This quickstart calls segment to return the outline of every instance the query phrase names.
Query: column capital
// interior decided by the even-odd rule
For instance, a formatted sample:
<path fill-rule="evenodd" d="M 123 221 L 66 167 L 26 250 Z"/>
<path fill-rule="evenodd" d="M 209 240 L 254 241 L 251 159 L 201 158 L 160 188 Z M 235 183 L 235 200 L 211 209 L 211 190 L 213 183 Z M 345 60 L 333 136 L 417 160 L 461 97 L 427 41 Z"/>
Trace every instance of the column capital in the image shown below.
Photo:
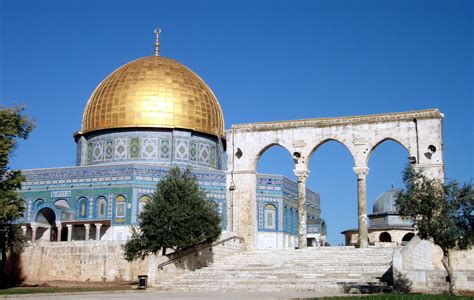
<path fill-rule="evenodd" d="M 93 224 L 97 227 L 100 227 L 104 224 L 100 223 L 95 223 Z"/>
<path fill-rule="evenodd" d="M 368 175 L 369 169 L 368 167 L 353 167 L 353 170 L 355 174 L 358 178 L 364 177 Z"/>
<path fill-rule="evenodd" d="M 66 226 L 67 228 L 71 228 L 74 226 L 71 224 L 67 224 Z"/>
<path fill-rule="evenodd" d="M 87 228 L 90 228 L 90 224 L 87 223 L 83 225 Z"/>
<path fill-rule="evenodd" d="M 298 177 L 299 180 L 303 180 L 307 178 L 309 175 L 310 171 L 307 169 L 294 169 L 293 171 L 296 177 Z"/>

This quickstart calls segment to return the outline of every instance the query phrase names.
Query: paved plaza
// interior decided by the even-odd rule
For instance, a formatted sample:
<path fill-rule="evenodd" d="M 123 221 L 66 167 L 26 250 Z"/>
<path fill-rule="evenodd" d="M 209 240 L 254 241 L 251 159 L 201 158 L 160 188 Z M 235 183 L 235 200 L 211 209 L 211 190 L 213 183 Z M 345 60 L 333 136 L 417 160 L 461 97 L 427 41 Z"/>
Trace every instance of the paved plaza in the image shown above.
<path fill-rule="evenodd" d="M 311 292 L 159 292 L 151 290 L 145 291 L 122 292 L 92 293 L 74 293 L 52 294 L 43 294 L 45 295 L 36 294 L 17 296 L 6 296 L 5 299 L 13 299 L 18 300 L 22 299 L 29 300 L 35 299 L 36 300 L 68 300 L 72 299 L 76 300 L 105 299 L 123 299 L 146 300 L 150 299 L 171 300 L 183 299 L 198 300 L 210 299 L 215 300 L 224 299 L 228 300 L 232 299 L 239 300 L 250 299 L 254 300 L 287 299 L 295 299 L 330 296 L 340 296 L 343 294 L 338 294 Z"/>

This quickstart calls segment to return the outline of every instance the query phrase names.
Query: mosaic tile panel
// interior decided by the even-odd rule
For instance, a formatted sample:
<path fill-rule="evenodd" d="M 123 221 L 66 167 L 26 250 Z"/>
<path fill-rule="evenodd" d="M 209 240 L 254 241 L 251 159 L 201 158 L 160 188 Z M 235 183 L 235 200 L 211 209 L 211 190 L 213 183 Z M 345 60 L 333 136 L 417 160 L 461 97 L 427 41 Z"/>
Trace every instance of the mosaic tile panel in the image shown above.
<path fill-rule="evenodd" d="M 210 146 L 206 144 L 199 144 L 199 155 L 198 160 L 200 163 L 209 164 L 210 162 Z"/>
<path fill-rule="evenodd" d="M 124 138 L 120 139 L 116 139 L 115 142 L 115 150 L 114 155 L 115 153 L 115 159 L 119 160 L 128 158 L 127 157 L 128 151 L 128 139 Z"/>
<path fill-rule="evenodd" d="M 175 143 L 175 159 L 186 160 L 188 160 L 189 156 L 189 143 L 187 140 L 177 139 Z"/>
<path fill-rule="evenodd" d="M 138 138 L 130 138 L 130 143 L 129 148 L 130 158 L 133 159 L 138 159 L 140 156 L 140 139 Z"/>
<path fill-rule="evenodd" d="M 215 146 L 211 146 L 210 155 L 210 162 L 211 166 L 215 166 L 217 165 L 217 161 L 216 157 L 217 147 Z"/>
<path fill-rule="evenodd" d="M 141 155 L 143 159 L 155 159 L 157 158 L 158 150 L 158 140 L 153 138 L 143 138 L 142 140 Z"/>
<path fill-rule="evenodd" d="M 89 165 L 92 161 L 92 143 L 88 143 L 87 148 L 87 163 L 89 163 Z"/>
<path fill-rule="evenodd" d="M 105 142 L 105 152 L 104 159 L 107 160 L 112 160 L 114 157 L 114 147 L 113 140 L 108 140 L 106 141 Z"/>
<path fill-rule="evenodd" d="M 192 161 L 196 162 L 197 160 L 198 155 L 197 151 L 198 147 L 197 148 L 197 143 L 193 142 L 190 143 L 190 147 L 189 154 L 190 154 L 189 159 Z"/>
<path fill-rule="evenodd" d="M 82 140 L 79 140 L 77 145 L 76 156 L 76 165 L 80 165 L 81 163 L 81 157 L 83 149 L 82 148 L 83 143 Z"/>
<path fill-rule="evenodd" d="M 165 159 L 169 159 L 171 154 L 170 140 L 165 140 L 161 139 L 160 142 L 160 158 Z"/>

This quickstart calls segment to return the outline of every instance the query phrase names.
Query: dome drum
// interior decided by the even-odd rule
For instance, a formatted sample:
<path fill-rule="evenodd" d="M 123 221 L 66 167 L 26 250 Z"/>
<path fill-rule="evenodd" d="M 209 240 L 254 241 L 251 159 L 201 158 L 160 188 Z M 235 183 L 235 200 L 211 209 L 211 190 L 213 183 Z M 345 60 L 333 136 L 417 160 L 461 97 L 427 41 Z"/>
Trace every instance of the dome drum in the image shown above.
<path fill-rule="evenodd" d="M 209 169 L 218 170 L 223 169 L 224 165 L 223 158 L 223 145 L 216 136 L 195 132 L 189 130 L 173 129 L 135 128 L 134 130 L 124 129 L 102 130 L 81 135 L 76 135 L 77 149 L 77 153 L 76 164 L 83 166 L 88 165 L 111 164 L 123 162 L 132 162 L 162 165 L 179 164 L 199 169 Z"/>

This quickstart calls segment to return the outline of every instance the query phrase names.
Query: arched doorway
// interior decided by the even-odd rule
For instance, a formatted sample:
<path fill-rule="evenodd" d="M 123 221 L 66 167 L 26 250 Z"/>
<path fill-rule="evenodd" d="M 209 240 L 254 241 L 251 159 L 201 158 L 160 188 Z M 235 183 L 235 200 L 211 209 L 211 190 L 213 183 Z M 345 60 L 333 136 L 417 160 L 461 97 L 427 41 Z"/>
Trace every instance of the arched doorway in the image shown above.
<path fill-rule="evenodd" d="M 35 219 L 35 223 L 37 228 L 36 230 L 35 239 L 38 240 L 54 241 L 58 239 L 57 238 L 58 233 L 56 225 L 56 215 L 53 209 L 46 207 L 42 207 L 38 212 Z"/>

